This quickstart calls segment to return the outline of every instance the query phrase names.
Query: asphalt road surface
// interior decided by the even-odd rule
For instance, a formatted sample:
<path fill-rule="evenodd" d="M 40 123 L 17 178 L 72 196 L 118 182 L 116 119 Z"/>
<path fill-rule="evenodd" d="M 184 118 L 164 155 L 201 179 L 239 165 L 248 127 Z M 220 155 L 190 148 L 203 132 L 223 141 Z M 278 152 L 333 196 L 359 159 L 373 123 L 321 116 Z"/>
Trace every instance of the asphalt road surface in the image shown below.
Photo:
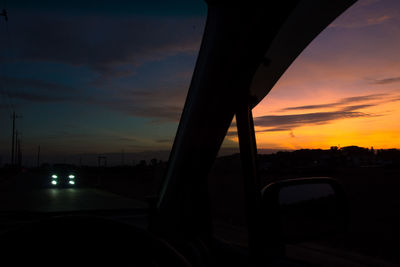
<path fill-rule="evenodd" d="M 66 188 L 55 187 L 50 184 L 50 179 L 46 176 L 42 177 L 37 175 L 23 174 L 13 178 L 0 180 L 0 211 L 18 211 L 41 212 L 62 212 L 75 211 L 98 210 L 135 209 L 147 208 L 147 203 L 132 199 L 108 192 L 89 186 L 82 187 L 78 184 L 76 187 Z"/>
<path fill-rule="evenodd" d="M 62 212 L 73 211 L 96 210 L 121 209 L 130 209 L 145 208 L 147 207 L 146 203 L 123 197 L 96 189 L 84 188 L 49 188 L 29 191 L 13 192 L 3 192 L 0 196 L 0 211 L 14 211 L 19 210 L 45 212 Z"/>

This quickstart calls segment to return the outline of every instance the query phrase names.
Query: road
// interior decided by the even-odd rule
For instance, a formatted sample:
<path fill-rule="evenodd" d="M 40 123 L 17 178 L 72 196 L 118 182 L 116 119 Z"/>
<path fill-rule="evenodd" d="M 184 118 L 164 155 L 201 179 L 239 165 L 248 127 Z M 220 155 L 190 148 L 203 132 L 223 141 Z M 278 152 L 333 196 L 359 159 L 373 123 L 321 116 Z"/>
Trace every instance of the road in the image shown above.
<path fill-rule="evenodd" d="M 65 212 L 74 211 L 124 209 L 136 209 L 147 208 L 147 203 L 125 197 L 98 189 L 92 186 L 77 186 L 74 188 L 52 188 L 47 177 L 42 177 L 35 175 L 20 175 L 14 178 L 0 181 L 0 211 L 21 211 L 44 212 Z"/>
<path fill-rule="evenodd" d="M 0 195 L 0 211 L 13 211 L 18 210 L 44 212 L 62 212 L 73 211 L 96 210 L 121 209 L 128 209 L 145 208 L 147 207 L 146 203 L 123 197 L 96 189 L 86 188 L 51 188 L 47 189 L 37 189 L 30 191 L 4 192 Z"/>

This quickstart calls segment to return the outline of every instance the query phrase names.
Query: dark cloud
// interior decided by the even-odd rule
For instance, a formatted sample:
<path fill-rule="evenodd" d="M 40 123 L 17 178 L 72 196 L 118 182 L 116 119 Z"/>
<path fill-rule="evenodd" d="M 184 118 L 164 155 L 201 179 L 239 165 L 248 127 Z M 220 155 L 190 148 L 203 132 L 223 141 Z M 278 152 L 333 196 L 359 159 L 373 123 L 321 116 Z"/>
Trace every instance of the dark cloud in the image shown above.
<path fill-rule="evenodd" d="M 238 135 L 237 131 L 228 131 L 226 135 L 226 136 L 231 137 L 237 137 Z M 233 126 L 237 126 L 235 125 L 237 124 L 233 125 Z"/>
<path fill-rule="evenodd" d="M 362 102 L 374 100 L 380 100 L 384 97 L 389 95 L 387 94 L 381 93 L 379 94 L 374 94 L 359 96 L 343 98 L 337 102 L 338 105 L 342 105 L 347 104 L 358 102 Z"/>
<path fill-rule="evenodd" d="M 82 139 L 88 139 L 92 140 L 97 136 L 93 134 L 81 133 L 73 132 L 65 130 L 61 129 L 63 130 L 54 130 L 50 133 L 46 134 L 45 137 L 47 139 Z"/>
<path fill-rule="evenodd" d="M 13 49 L 19 60 L 32 61 L 57 62 L 79 66 L 86 66 L 102 75 L 121 76 L 132 74 L 135 67 L 146 61 L 157 60 L 181 53 L 194 53 L 198 51 L 202 34 L 203 18 L 173 17 L 132 17 L 60 16 L 45 14 L 36 14 L 34 17 L 30 14 L 19 13 L 20 17 L 15 19 L 13 31 Z"/>
<path fill-rule="evenodd" d="M 33 93 L 27 92 L 11 92 L 7 95 L 11 98 L 29 101 L 36 102 L 55 102 L 66 101 L 72 99 L 69 97 L 51 95 L 46 95 Z"/>
<path fill-rule="evenodd" d="M 259 130 L 255 132 L 276 132 L 287 131 L 291 131 L 293 127 L 290 125 L 281 127 L 267 128 L 269 129 Z M 258 126 L 257 123 L 256 126 Z"/>
<path fill-rule="evenodd" d="M 46 102 L 73 101 L 103 107 L 132 116 L 150 118 L 163 121 L 178 121 L 183 107 L 189 81 L 185 83 L 178 83 L 169 76 L 163 80 L 159 78 L 141 78 L 138 82 L 131 77 L 126 77 L 136 74 L 137 67 L 147 62 L 162 60 L 171 56 L 182 55 L 195 55 L 198 51 L 200 45 L 204 23 L 204 17 L 166 16 L 118 16 L 70 15 L 43 13 L 31 14 L 19 11 L 14 13 L 14 21 L 10 24 L 11 40 L 11 52 L 4 55 L 0 52 L 0 56 L 5 60 L 21 63 L 36 64 L 42 62 L 52 62 L 82 67 L 86 74 L 90 71 L 82 84 L 71 93 L 75 89 L 64 85 L 36 79 L 26 78 L 2 77 L 6 84 L 11 98 L 37 102 Z M 76 78 L 76 74 L 72 74 L 71 79 L 72 83 Z M 4 41 L 4 37 L 0 36 L 0 41 Z M 135 88 L 139 82 L 141 87 Z"/>
<path fill-rule="evenodd" d="M 0 110 L 7 109 L 11 108 L 10 107 L 9 105 L 5 104 L 0 104 Z"/>
<path fill-rule="evenodd" d="M 124 142 L 137 142 L 138 140 L 136 138 L 132 137 L 118 137 L 114 139 Z"/>
<path fill-rule="evenodd" d="M 375 84 L 380 85 L 396 83 L 400 82 L 400 77 L 390 77 L 392 78 L 381 79 L 375 80 L 371 82 L 371 84 Z"/>
<path fill-rule="evenodd" d="M 156 93 L 153 94 L 146 94 L 136 98 L 135 97 L 119 96 L 111 96 L 108 99 L 102 96 L 98 97 L 96 96 L 86 99 L 85 102 L 90 104 L 99 106 L 125 114 L 129 116 L 146 118 L 150 118 L 154 121 L 160 122 L 171 121 L 178 122 L 183 108 L 183 100 L 179 103 L 175 103 L 171 101 L 165 101 Z"/>
<path fill-rule="evenodd" d="M 287 111 L 302 110 L 316 109 L 325 108 L 335 107 L 338 105 L 335 103 L 328 103 L 330 104 L 313 105 L 305 105 L 303 106 L 289 107 L 281 110 L 283 111 Z"/>
<path fill-rule="evenodd" d="M 101 135 L 92 133 L 84 133 L 74 130 L 76 131 L 70 131 L 69 126 L 70 125 L 64 125 L 65 128 L 68 128 L 68 130 L 61 129 L 59 130 L 52 130 L 52 132 L 45 135 L 46 140 L 47 139 L 72 140 L 90 140 L 89 143 L 92 141 L 99 141 L 110 140 L 127 143 L 128 142 L 135 142 L 139 141 L 134 137 L 130 136 L 125 137 L 118 134 L 112 134 L 102 133 Z"/>
<path fill-rule="evenodd" d="M 124 88 L 114 92 L 108 90 L 112 94 L 93 96 L 87 102 L 92 104 L 101 106 L 116 111 L 120 112 L 129 116 L 148 118 L 155 122 L 178 122 L 184 105 L 185 97 L 187 93 L 187 89 L 164 88 L 162 89 L 137 90 Z"/>
<path fill-rule="evenodd" d="M 3 85 L 7 90 L 7 97 L 13 99 L 17 99 L 34 102 L 54 102 L 67 101 L 73 99 L 72 95 L 76 96 L 77 90 L 71 87 L 67 86 L 57 83 L 49 82 L 41 80 L 29 78 L 19 78 L 6 76 L 2 76 L 0 79 Z"/>
<path fill-rule="evenodd" d="M 77 90 L 72 87 L 66 86 L 58 83 L 54 83 L 36 79 L 28 78 L 19 78 L 6 76 L 2 76 L 0 79 L 5 86 L 10 90 L 15 89 L 21 90 L 22 89 L 37 89 L 45 91 L 61 93 L 70 92 L 76 91 Z"/>
<path fill-rule="evenodd" d="M 332 112 L 321 112 L 300 114 L 286 115 L 277 115 L 263 116 L 255 118 L 255 126 L 267 128 L 267 129 L 260 130 L 266 132 L 275 131 L 290 131 L 298 127 L 309 125 L 320 125 L 329 123 L 336 120 L 355 118 L 364 117 L 377 116 L 357 111 L 348 111 L 344 109 Z"/>
<path fill-rule="evenodd" d="M 173 141 L 170 139 L 159 139 L 154 141 L 158 142 L 156 143 L 170 143 Z"/>
<path fill-rule="evenodd" d="M 182 107 L 164 105 L 162 106 L 140 106 L 118 105 L 118 103 L 112 103 L 108 106 L 128 115 L 138 117 L 152 118 L 156 122 L 170 121 L 174 122 L 178 122 L 182 111 Z"/>
<path fill-rule="evenodd" d="M 349 111 L 354 111 L 367 108 L 376 106 L 377 105 L 379 104 L 364 104 L 362 105 L 357 105 L 347 106 L 342 109 L 344 111 L 351 112 Z"/>
<path fill-rule="evenodd" d="M 357 103 L 361 103 L 369 101 L 379 100 L 379 103 L 380 103 L 381 100 L 390 101 L 394 101 L 394 99 L 390 97 L 386 99 L 384 98 L 390 96 L 387 94 L 369 94 L 371 95 L 367 95 L 351 97 L 343 98 L 338 101 L 330 103 L 314 105 L 309 105 L 290 107 L 282 109 L 281 111 L 285 111 L 306 110 L 318 109 L 327 108 L 333 108 L 342 107 L 346 105 Z M 379 104 L 374 102 L 373 104 L 368 104 L 358 105 L 352 106 L 356 108 L 368 107 Z"/>
<path fill-rule="evenodd" d="M 158 89 L 138 90 L 126 88 L 121 88 L 100 90 L 88 97 L 84 97 L 79 91 L 67 86 L 35 79 L 25 78 L 2 77 L 2 81 L 7 85 L 8 91 L 7 96 L 11 99 L 15 99 L 40 103 L 47 102 L 52 102 L 73 101 L 76 103 L 84 103 L 104 107 L 132 116 L 150 118 L 159 121 L 178 121 L 182 111 L 186 90 L 171 89 L 171 88 Z"/>

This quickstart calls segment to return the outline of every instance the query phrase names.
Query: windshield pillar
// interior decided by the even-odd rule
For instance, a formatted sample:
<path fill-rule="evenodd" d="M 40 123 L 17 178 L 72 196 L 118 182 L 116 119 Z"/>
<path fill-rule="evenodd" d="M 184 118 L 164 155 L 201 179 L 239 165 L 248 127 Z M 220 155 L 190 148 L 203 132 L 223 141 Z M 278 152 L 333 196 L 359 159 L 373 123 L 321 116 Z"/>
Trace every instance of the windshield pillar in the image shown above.
<path fill-rule="evenodd" d="M 261 190 L 259 178 L 257 174 L 257 149 L 252 111 L 248 102 L 244 101 L 238 105 L 239 106 L 236 114 L 237 126 L 241 159 L 244 177 L 243 181 L 245 196 L 245 205 L 248 229 L 249 237 L 249 245 L 250 255 L 253 260 L 257 260 L 262 254 L 263 235 L 261 234 L 263 230 L 263 221 L 261 209 Z"/>

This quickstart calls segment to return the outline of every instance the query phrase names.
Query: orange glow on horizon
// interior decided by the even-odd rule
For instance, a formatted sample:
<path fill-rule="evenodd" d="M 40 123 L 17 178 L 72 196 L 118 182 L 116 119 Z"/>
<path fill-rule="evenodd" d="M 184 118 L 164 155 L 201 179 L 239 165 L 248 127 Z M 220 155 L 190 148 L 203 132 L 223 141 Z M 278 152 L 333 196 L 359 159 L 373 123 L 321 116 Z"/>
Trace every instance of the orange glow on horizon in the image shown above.
<path fill-rule="evenodd" d="M 400 3 L 396 8 L 389 9 L 381 3 L 371 4 L 361 1 L 348 10 L 314 40 L 293 63 L 264 100 L 253 109 L 258 149 L 280 149 L 284 150 L 305 149 L 328 149 L 332 146 L 356 146 L 379 149 L 400 148 L 400 31 L 400 18 L 389 13 L 400 11 Z M 387 19 L 380 21 L 372 18 L 385 16 Z M 238 138 L 229 137 L 236 142 Z"/>
<path fill-rule="evenodd" d="M 358 105 L 366 107 L 355 110 L 355 117 L 340 117 L 335 119 L 313 123 L 297 123 L 294 127 L 287 130 L 270 131 L 274 127 L 264 127 L 257 124 L 257 119 L 261 117 L 270 115 L 281 116 L 283 121 L 288 115 L 301 116 L 305 114 L 321 114 L 340 113 L 344 109 L 349 108 L 349 106 L 329 108 L 321 108 L 310 110 L 277 111 L 277 107 L 268 108 L 262 105 L 255 108 L 254 114 L 257 143 L 258 149 L 282 149 L 286 150 L 305 149 L 328 149 L 332 146 L 338 146 L 342 147 L 355 145 L 368 148 L 372 146 L 378 149 L 400 148 L 400 102 L 397 96 L 392 96 L 384 100 L 372 101 L 360 104 Z M 301 102 L 295 106 L 304 106 L 309 105 L 309 103 Z M 324 102 L 316 100 L 314 105 L 323 104 Z M 282 106 L 281 110 L 288 106 Z"/>

